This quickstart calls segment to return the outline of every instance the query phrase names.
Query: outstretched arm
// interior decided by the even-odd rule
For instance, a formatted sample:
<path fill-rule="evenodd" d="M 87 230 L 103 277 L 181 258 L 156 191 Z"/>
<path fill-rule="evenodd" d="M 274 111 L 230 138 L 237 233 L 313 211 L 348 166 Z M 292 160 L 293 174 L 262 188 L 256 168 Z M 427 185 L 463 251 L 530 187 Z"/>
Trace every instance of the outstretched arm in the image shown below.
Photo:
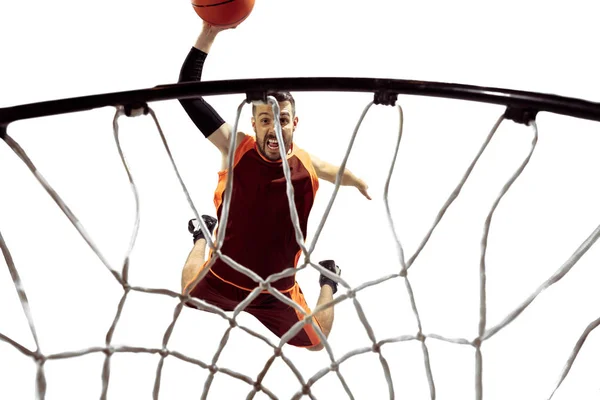
<path fill-rule="evenodd" d="M 339 167 L 324 161 L 312 155 L 310 155 L 312 163 L 319 178 L 330 182 L 335 183 L 337 175 L 339 171 Z M 361 179 L 355 176 L 351 171 L 345 168 L 341 180 L 341 185 L 346 186 L 352 186 L 357 188 L 367 199 L 372 200 L 367 190 L 369 186 Z"/>
<path fill-rule="evenodd" d="M 225 157 L 229 149 L 229 140 L 232 129 L 210 105 L 201 97 L 188 99 L 181 99 L 180 102 L 183 107 L 190 118 L 207 139 L 216 146 Z M 204 22 L 202 30 L 194 45 L 191 49 L 182 66 L 180 71 L 179 82 L 189 82 L 200 81 L 204 64 L 211 47 L 218 33 L 222 30 Z"/>

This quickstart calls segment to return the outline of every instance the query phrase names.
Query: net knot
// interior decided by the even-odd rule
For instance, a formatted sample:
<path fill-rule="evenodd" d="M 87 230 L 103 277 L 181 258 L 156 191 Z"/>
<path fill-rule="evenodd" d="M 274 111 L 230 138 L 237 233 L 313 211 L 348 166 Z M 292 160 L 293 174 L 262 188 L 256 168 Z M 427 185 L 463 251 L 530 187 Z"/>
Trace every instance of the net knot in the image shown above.
<path fill-rule="evenodd" d="M 281 348 L 280 347 L 276 347 L 274 350 L 274 355 L 277 357 L 281 357 L 283 353 Z"/>
<path fill-rule="evenodd" d="M 426 337 L 422 332 L 418 332 L 416 335 L 416 340 L 421 341 L 419 342 L 424 342 L 426 338 Z"/>
<path fill-rule="evenodd" d="M 218 371 L 219 370 L 217 366 L 213 364 L 212 363 L 209 367 L 208 365 L 208 369 L 212 375 L 216 374 Z"/>
<path fill-rule="evenodd" d="M 36 352 L 32 354 L 33 357 L 36 362 L 40 364 L 44 364 L 46 360 L 46 358 L 38 349 Z"/>
<path fill-rule="evenodd" d="M 378 343 L 374 343 L 372 347 L 372 351 L 375 353 L 380 353 L 381 347 L 382 346 Z"/>
<path fill-rule="evenodd" d="M 166 349 L 161 349 L 159 353 L 163 359 L 164 358 L 165 358 L 170 354 L 168 350 Z"/>
<path fill-rule="evenodd" d="M 261 383 L 259 382 L 255 382 L 253 386 L 255 391 L 258 392 L 263 390 L 263 387 Z"/>
<path fill-rule="evenodd" d="M 336 362 L 332 362 L 330 366 L 330 370 L 333 372 L 338 372 L 339 366 L 340 365 Z"/>
<path fill-rule="evenodd" d="M 269 287 L 270 289 L 270 284 L 268 282 L 264 281 L 260 283 L 260 287 L 261 291 L 268 291 Z"/>
<path fill-rule="evenodd" d="M 399 276 L 404 278 L 407 277 L 408 271 L 406 268 L 404 268 L 400 271 Z"/>
<path fill-rule="evenodd" d="M 302 388 L 302 391 L 303 395 L 309 395 L 311 393 L 310 386 L 308 384 L 304 384 Z"/>
<path fill-rule="evenodd" d="M 107 356 L 109 357 L 113 355 L 115 351 L 113 347 L 111 346 L 110 346 L 103 349 L 103 353 Z"/>
<path fill-rule="evenodd" d="M 229 322 L 230 327 L 233 328 L 237 327 L 238 325 L 236 321 L 234 320 L 236 319 L 230 319 Z"/>
<path fill-rule="evenodd" d="M 351 289 L 347 291 L 347 297 L 351 299 L 355 298 L 356 296 L 356 291 L 353 289 Z"/>

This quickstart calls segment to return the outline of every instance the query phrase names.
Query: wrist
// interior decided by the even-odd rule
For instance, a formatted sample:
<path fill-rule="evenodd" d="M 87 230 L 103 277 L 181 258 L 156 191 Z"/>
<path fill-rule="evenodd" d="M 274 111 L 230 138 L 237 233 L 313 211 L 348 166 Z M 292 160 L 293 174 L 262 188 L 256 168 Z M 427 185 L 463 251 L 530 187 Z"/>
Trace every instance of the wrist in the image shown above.
<path fill-rule="evenodd" d="M 205 24 L 196 42 L 194 47 L 208 54 L 210 50 L 218 32 L 218 30 L 210 25 Z"/>
<path fill-rule="evenodd" d="M 209 39 L 214 39 L 220 30 L 212 25 L 205 23 L 204 22 L 201 32 L 201 36 L 205 36 Z"/>

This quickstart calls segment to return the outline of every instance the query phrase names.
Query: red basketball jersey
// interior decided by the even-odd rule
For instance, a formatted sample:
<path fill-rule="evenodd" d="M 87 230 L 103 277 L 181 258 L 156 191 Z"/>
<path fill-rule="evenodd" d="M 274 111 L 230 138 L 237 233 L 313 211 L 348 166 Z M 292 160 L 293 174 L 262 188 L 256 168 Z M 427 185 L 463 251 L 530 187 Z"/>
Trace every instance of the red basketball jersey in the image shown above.
<path fill-rule="evenodd" d="M 270 275 L 291 267 L 296 267 L 301 251 L 296 241 L 295 232 L 291 218 L 286 190 L 286 179 L 284 175 L 281 161 L 274 162 L 266 159 L 257 149 L 254 136 L 246 135 L 235 151 L 232 196 L 222 252 L 264 279 Z M 302 233 L 306 237 L 308 219 L 318 187 L 318 179 L 308 153 L 293 144 L 291 153 L 287 157 L 291 172 L 291 179 L 294 190 L 294 199 Z M 243 289 L 252 290 L 257 286 L 256 282 L 244 274 L 236 271 L 219 259 L 211 268 L 211 272 L 220 279 Z M 218 217 L 220 222 L 225 193 L 228 170 L 219 172 L 219 179 L 214 199 Z M 295 276 L 290 276 L 276 281 L 272 285 L 280 290 L 288 290 L 294 286 Z M 224 229 L 219 223 L 218 229 Z"/>

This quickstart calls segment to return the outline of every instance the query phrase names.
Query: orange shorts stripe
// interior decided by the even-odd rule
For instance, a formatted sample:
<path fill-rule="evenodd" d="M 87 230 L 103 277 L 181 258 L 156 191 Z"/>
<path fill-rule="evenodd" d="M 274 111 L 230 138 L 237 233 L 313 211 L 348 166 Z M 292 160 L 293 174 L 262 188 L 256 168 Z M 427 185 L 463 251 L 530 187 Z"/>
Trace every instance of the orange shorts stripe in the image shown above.
<path fill-rule="evenodd" d="M 296 324 L 304 319 L 303 313 L 277 299 L 271 293 L 264 293 L 257 296 L 254 300 L 250 302 L 244 310 L 257 318 L 263 325 L 280 338 Z M 190 296 L 205 301 L 226 311 L 232 311 L 248 296 L 248 292 L 227 283 L 216 277 L 213 273 L 208 273 L 190 292 Z M 288 345 L 307 348 L 317 346 L 321 342 L 311 324 L 305 324 L 297 334 L 288 341 Z M 311 312 L 307 305 L 299 285 L 295 283 L 292 289 L 284 295 L 296 303 L 308 314 Z M 193 303 L 187 303 L 188 306 L 194 307 Z"/>
<path fill-rule="evenodd" d="M 223 278 L 217 274 L 212 270 L 208 272 L 220 280 L 239 289 L 250 292 L 254 289 L 247 288 L 236 284 Z M 190 285 L 192 281 L 196 279 L 198 275 L 200 275 L 207 265 L 211 259 L 212 255 L 212 250 L 211 248 L 208 259 L 205 261 L 192 280 L 185 285 L 184 291 Z M 282 293 L 287 293 L 293 290 L 297 284 L 287 289 L 277 289 Z M 296 254 L 295 265 L 297 265 L 298 260 L 301 254 L 301 250 Z M 270 293 L 267 289 L 260 292 L 263 293 Z"/>
<path fill-rule="evenodd" d="M 253 289 L 247 288 L 236 284 L 225 279 L 221 277 L 213 271 L 211 269 L 210 273 L 211 273 L 217 278 L 226 283 L 242 290 L 250 292 L 254 290 Z M 280 292 L 285 293 L 292 291 L 295 288 L 293 287 L 284 290 L 280 290 L 278 289 Z M 263 293 L 271 293 L 267 290 L 264 290 L 260 292 Z"/>
<path fill-rule="evenodd" d="M 302 309 L 308 314 L 312 313 L 307 304 L 303 294 L 300 289 L 300 288 L 297 282 L 293 287 L 290 294 L 291 299 L 302 307 Z M 303 328 L 309 339 L 312 344 L 305 347 L 310 347 L 318 345 L 321 342 L 319 337 L 311 324 L 307 322 Z M 299 321 L 302 321 L 304 319 L 304 315 L 299 311 L 295 309 Z M 320 329 L 322 328 L 317 319 L 313 317 L 313 319 Z"/>

